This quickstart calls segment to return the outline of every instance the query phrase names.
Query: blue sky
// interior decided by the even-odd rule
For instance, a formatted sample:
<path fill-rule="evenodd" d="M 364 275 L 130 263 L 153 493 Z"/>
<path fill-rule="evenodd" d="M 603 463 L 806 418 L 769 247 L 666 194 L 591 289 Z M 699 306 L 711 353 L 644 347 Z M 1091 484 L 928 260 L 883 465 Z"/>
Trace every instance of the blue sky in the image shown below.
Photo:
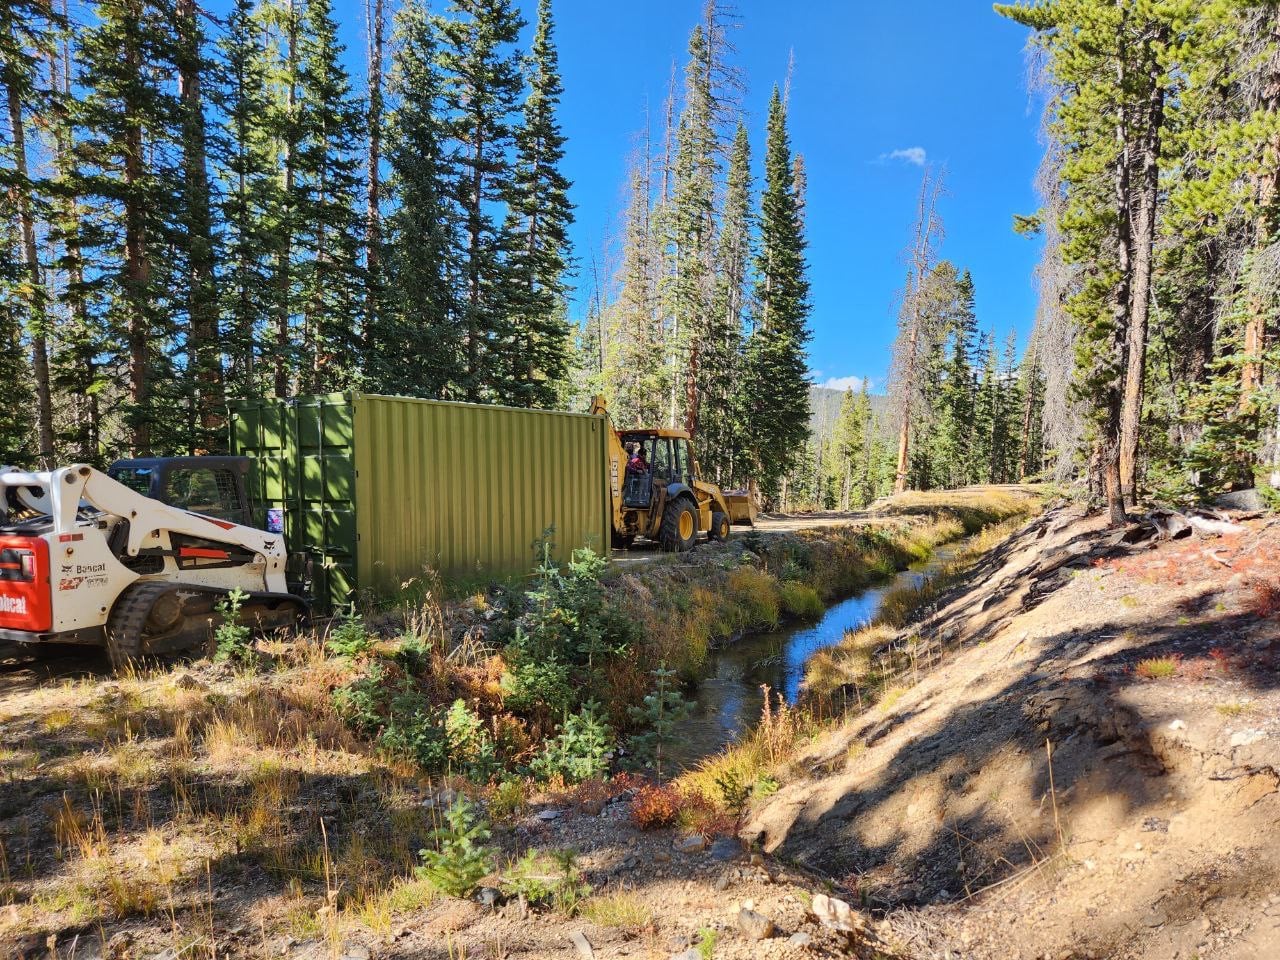
<path fill-rule="evenodd" d="M 791 51 L 795 59 L 790 106 L 792 145 L 805 155 L 809 178 L 808 219 L 813 300 L 811 367 L 821 380 L 867 375 L 876 389 L 884 386 L 895 328 L 896 300 L 906 275 L 902 252 L 909 239 L 922 169 L 911 161 L 918 151 L 946 169 L 948 193 L 941 206 L 947 229 L 942 254 L 974 272 L 979 320 L 1003 340 L 1011 326 L 1025 339 L 1036 307 L 1032 276 L 1038 244 L 1011 232 L 1012 216 L 1038 207 L 1032 181 L 1039 161 L 1038 114 L 1026 91 L 1025 30 L 993 14 L 989 0 L 927 0 L 910 4 L 859 2 L 774 2 L 743 0 L 738 8 L 742 24 L 733 36 L 749 86 L 745 103 L 757 161 L 762 153 L 764 113 L 772 86 L 784 80 Z M 558 0 L 558 38 L 566 89 L 562 118 L 569 141 L 567 164 L 577 206 L 576 247 L 584 263 L 618 221 L 625 164 L 648 103 L 657 123 L 673 58 L 682 66 L 688 34 L 700 14 L 701 0 L 650 0 L 640 3 Z M 890 157 L 896 151 L 911 151 L 911 159 Z"/>
<path fill-rule="evenodd" d="M 808 220 L 813 300 L 811 366 L 819 381 L 870 376 L 874 389 L 884 388 L 905 266 L 901 253 L 909 240 L 921 173 L 916 151 L 946 169 L 948 193 L 940 207 L 947 228 L 942 254 L 974 273 L 979 321 L 1002 341 L 1012 327 L 1024 343 L 1036 306 L 1031 274 L 1038 254 L 1037 243 L 1012 233 L 1012 214 L 1036 209 L 1033 179 L 1040 155 L 1037 109 L 1026 93 L 1025 30 L 993 14 L 989 0 L 920 0 L 912 4 L 861 0 L 739 0 L 740 27 L 732 34 L 749 87 L 744 103 L 757 162 L 763 150 L 764 114 L 771 88 L 785 79 L 789 55 L 795 58 L 790 115 L 793 146 L 805 155 L 809 177 Z M 584 269 L 619 223 L 627 158 L 635 147 L 647 104 L 657 125 L 673 60 L 682 69 L 689 32 L 700 17 L 703 0 L 556 0 L 557 39 L 566 89 L 561 117 L 569 141 L 566 168 L 578 214 L 572 240 Z M 363 74 L 363 4 L 356 0 L 336 0 L 355 74 Z M 537 0 L 519 0 L 528 20 L 533 18 Z M 585 297 L 585 268 L 578 284 Z"/>

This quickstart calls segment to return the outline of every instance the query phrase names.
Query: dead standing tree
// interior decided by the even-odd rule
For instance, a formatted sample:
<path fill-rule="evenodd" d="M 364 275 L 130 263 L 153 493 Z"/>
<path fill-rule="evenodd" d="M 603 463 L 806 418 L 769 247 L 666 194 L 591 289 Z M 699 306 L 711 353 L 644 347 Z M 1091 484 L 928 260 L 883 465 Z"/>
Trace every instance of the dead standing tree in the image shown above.
<path fill-rule="evenodd" d="M 927 168 L 923 176 L 918 198 L 917 217 L 913 241 L 907 253 L 909 268 L 899 324 L 899 332 L 893 348 L 893 378 L 891 390 L 899 419 L 897 464 L 894 493 L 902 493 L 906 488 L 909 469 L 912 419 L 919 399 L 924 352 L 929 342 L 928 331 L 924 329 L 928 321 L 924 305 L 925 283 L 935 263 L 937 249 L 943 237 L 943 225 L 936 206 L 944 188 L 942 176 Z"/>

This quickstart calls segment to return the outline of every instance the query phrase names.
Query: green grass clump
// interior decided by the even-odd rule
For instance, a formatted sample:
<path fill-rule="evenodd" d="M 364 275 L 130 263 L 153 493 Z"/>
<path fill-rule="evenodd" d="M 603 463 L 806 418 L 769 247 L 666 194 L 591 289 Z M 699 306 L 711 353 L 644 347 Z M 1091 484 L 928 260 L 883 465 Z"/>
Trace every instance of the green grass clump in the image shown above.
<path fill-rule="evenodd" d="M 792 580 L 781 584 L 780 597 L 781 608 L 790 616 L 806 620 L 818 620 L 824 612 L 824 606 L 817 592 L 813 587 Z"/>
<path fill-rule="evenodd" d="M 645 929 L 653 923 L 653 913 L 650 907 L 636 894 L 629 892 L 622 892 L 597 896 L 586 901 L 579 907 L 578 916 L 600 926 L 636 931 Z"/>

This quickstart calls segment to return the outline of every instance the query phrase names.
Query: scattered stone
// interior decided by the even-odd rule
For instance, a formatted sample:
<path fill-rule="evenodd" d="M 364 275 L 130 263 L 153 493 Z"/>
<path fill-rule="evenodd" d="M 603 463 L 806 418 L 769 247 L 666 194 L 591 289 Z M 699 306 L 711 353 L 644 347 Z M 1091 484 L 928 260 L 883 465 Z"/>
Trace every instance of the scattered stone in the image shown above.
<path fill-rule="evenodd" d="M 345 945 L 341 956 L 341 960 L 370 960 L 371 954 L 369 948 L 357 944 Z"/>
<path fill-rule="evenodd" d="M 740 842 L 732 838 L 723 837 L 717 839 L 711 844 L 710 853 L 713 859 L 723 862 L 730 862 L 740 859 L 743 853 Z"/>
<path fill-rule="evenodd" d="M 1175 731 L 1183 731 L 1187 729 L 1187 725 L 1186 722 L 1180 719 L 1175 719 L 1169 723 L 1169 729 Z"/>
<path fill-rule="evenodd" d="M 691 853 L 703 851 L 707 848 L 707 838 L 699 833 L 677 838 L 672 844 L 672 848 L 676 851 L 682 853 Z"/>
<path fill-rule="evenodd" d="M 575 931 L 571 934 L 570 938 L 582 960 L 594 960 L 595 956 L 593 947 L 581 931 Z"/>
<path fill-rule="evenodd" d="M 653 853 L 653 861 L 660 863 L 665 863 L 671 861 L 671 856 L 669 852 L 660 850 Z"/>
<path fill-rule="evenodd" d="M 1163 910 L 1153 909 L 1145 916 L 1143 921 L 1145 925 L 1152 928 L 1156 928 L 1164 925 L 1167 921 L 1167 915 Z"/>
<path fill-rule="evenodd" d="M 1146 817 L 1142 824 L 1142 831 L 1147 832 L 1168 833 L 1169 829 L 1169 820 L 1156 817 Z"/>
<path fill-rule="evenodd" d="M 737 917 L 737 928 L 748 938 L 754 940 L 763 940 L 772 937 L 776 931 L 773 921 L 767 917 L 750 909 L 744 908 L 739 910 Z"/>
<path fill-rule="evenodd" d="M 494 909 L 500 903 L 501 897 L 501 893 L 498 889 L 491 887 L 481 887 L 477 892 L 474 899 L 483 906 L 490 909 Z"/>
<path fill-rule="evenodd" d="M 1214 499 L 1213 505 L 1221 509 L 1251 512 L 1266 510 L 1266 505 L 1259 491 L 1255 488 L 1225 492 Z"/>
<path fill-rule="evenodd" d="M 1256 729 L 1237 730 L 1230 738 L 1230 746 L 1234 748 L 1237 747 L 1248 746 L 1262 739 L 1264 735 L 1263 731 Z"/>
<path fill-rule="evenodd" d="M 538 812 L 536 816 L 539 821 L 549 822 L 559 819 L 562 815 L 563 811 L 556 809 L 545 809 Z"/>
<path fill-rule="evenodd" d="M 185 690 L 191 690 L 208 691 L 208 685 L 188 673 L 183 673 L 175 682 L 175 686 Z"/>
<path fill-rule="evenodd" d="M 677 953 L 689 949 L 692 945 L 692 940 L 690 936 L 682 934 L 674 934 L 669 939 L 667 943 L 667 948 L 672 951 Z"/>
<path fill-rule="evenodd" d="M 606 803 L 605 799 L 591 799 L 583 802 L 580 807 L 581 812 L 586 816 L 598 816 L 602 813 Z"/>
<path fill-rule="evenodd" d="M 749 862 L 751 866 L 764 866 L 764 857 L 759 853 L 752 853 Z"/>
<path fill-rule="evenodd" d="M 728 873 L 724 873 L 714 882 L 714 890 L 717 892 L 724 892 L 731 886 L 733 877 Z"/>
<path fill-rule="evenodd" d="M 824 926 L 842 932 L 850 933 L 865 927 L 865 920 L 853 911 L 849 904 L 844 901 L 822 894 L 818 894 L 813 897 L 810 908 L 816 919 Z"/>
<path fill-rule="evenodd" d="M 106 944 L 106 956 L 109 958 L 122 958 L 126 956 L 132 943 L 132 937 L 127 931 L 120 931 L 113 935 Z"/>
<path fill-rule="evenodd" d="M 689 948 L 681 953 L 672 954 L 670 960 L 701 960 L 701 952 L 696 948 Z"/>
<path fill-rule="evenodd" d="M 796 932 L 789 937 L 787 942 L 789 946 L 802 949 L 810 946 L 813 942 L 813 938 L 808 932 Z"/>

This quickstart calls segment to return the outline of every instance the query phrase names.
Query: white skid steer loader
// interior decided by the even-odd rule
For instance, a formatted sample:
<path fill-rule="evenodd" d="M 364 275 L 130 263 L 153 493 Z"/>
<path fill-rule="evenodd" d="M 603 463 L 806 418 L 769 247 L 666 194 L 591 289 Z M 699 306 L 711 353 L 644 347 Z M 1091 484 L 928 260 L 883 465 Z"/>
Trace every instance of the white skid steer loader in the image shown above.
<path fill-rule="evenodd" d="M 287 591 L 284 537 L 157 501 L 84 464 L 47 472 L 21 472 L 0 466 L 0 638 L 29 649 L 69 643 L 105 646 L 114 667 L 154 654 L 204 647 L 221 618 L 214 606 L 236 588 L 246 594 L 239 620 L 261 630 L 291 625 L 307 613 L 305 600 Z"/>

